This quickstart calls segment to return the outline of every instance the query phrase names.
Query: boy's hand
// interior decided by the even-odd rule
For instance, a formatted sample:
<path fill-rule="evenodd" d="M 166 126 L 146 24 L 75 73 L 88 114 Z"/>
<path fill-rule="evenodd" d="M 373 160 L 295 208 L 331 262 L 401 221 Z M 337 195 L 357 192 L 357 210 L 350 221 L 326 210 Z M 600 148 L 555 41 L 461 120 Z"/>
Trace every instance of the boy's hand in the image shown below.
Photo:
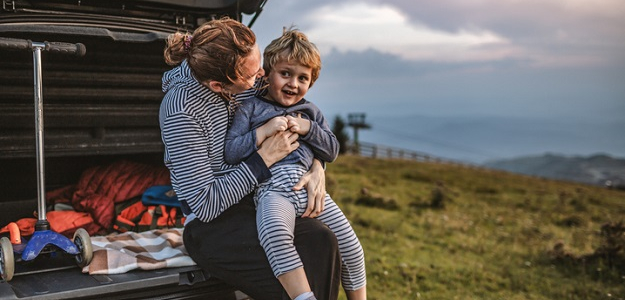
<path fill-rule="evenodd" d="M 289 122 L 287 118 L 282 116 L 278 116 L 271 119 L 261 126 L 256 129 L 257 146 L 260 146 L 265 139 L 276 134 L 276 133 L 286 131 L 289 127 Z"/>
<path fill-rule="evenodd" d="M 310 130 L 311 125 L 310 121 L 301 117 L 301 113 L 298 113 L 297 117 L 289 116 L 285 116 L 288 120 L 288 127 L 291 132 L 297 133 L 302 136 L 307 135 Z"/>
<path fill-rule="evenodd" d="M 278 116 L 273 118 L 264 124 L 263 126 L 267 136 L 269 136 L 274 135 L 274 134 L 279 132 L 286 131 L 288 127 L 288 119 L 282 116 Z"/>
<path fill-rule="evenodd" d="M 301 128 L 299 124 L 295 119 L 294 117 L 288 116 L 287 115 L 288 122 L 288 126 L 290 131 L 294 133 L 299 133 L 301 130 Z"/>

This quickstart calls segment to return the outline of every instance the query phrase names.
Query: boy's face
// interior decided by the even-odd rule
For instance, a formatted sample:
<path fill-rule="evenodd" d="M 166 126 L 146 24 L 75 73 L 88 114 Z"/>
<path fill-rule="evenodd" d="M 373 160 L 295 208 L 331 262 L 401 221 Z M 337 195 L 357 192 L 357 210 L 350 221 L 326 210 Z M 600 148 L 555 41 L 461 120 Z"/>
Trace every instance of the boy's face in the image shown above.
<path fill-rule="evenodd" d="M 269 84 L 267 97 L 272 100 L 284 106 L 292 106 L 301 100 L 305 95 L 310 87 L 312 76 L 312 68 L 304 66 L 298 63 L 292 63 L 282 60 L 275 64 L 267 77 L 267 81 Z"/>

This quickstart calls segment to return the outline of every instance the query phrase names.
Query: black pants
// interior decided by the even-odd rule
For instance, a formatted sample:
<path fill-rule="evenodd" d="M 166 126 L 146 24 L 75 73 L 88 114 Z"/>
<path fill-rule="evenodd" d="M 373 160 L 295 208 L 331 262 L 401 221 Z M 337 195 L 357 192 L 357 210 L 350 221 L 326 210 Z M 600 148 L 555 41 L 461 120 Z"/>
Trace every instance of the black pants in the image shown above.
<path fill-rule="evenodd" d="M 184 244 L 192 259 L 202 268 L 213 276 L 220 279 L 242 291 L 256 300 L 263 300 L 290 299 L 273 274 L 264 251 L 259 242 L 256 226 L 256 213 L 250 196 L 228 209 L 217 218 L 208 223 L 195 219 L 185 226 L 183 236 Z M 313 291 L 319 300 L 325 299 L 332 300 L 337 300 L 341 266 L 336 237 L 326 226 L 316 219 L 298 218 L 296 222 L 294 243 L 302 260 L 307 277 Z"/>

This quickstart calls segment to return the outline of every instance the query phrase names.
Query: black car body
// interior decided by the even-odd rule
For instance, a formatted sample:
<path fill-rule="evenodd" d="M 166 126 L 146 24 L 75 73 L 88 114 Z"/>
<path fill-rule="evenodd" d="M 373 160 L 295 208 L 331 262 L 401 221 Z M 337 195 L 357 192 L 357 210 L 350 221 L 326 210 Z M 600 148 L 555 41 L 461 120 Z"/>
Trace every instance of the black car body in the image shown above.
<path fill-rule="evenodd" d="M 163 149 L 158 122 L 158 110 L 162 99 L 161 78 L 164 71 L 171 68 L 164 63 L 163 54 L 166 36 L 176 31 L 191 31 L 205 21 L 226 16 L 240 20 L 244 13 L 251 16 L 251 25 L 262 9 L 265 0 L 168 1 L 164 0 L 52 1 L 3 1 L 0 13 L 0 37 L 26 40 L 85 44 L 86 54 L 82 57 L 46 52 L 42 53 L 45 178 L 46 191 L 74 183 L 86 168 L 124 159 L 149 164 L 162 165 Z M 92 276 L 82 273 L 76 264 L 55 262 L 49 265 L 42 263 L 19 270 L 10 282 L 0 282 L 0 299 L 94 299 L 180 299 L 236 299 L 235 290 L 195 267 L 174 268 L 151 271 L 132 271 L 125 274 Z M 30 217 L 37 208 L 37 176 L 33 94 L 33 54 L 28 51 L 7 51 L 0 48 L 0 227 L 24 217 Z"/>

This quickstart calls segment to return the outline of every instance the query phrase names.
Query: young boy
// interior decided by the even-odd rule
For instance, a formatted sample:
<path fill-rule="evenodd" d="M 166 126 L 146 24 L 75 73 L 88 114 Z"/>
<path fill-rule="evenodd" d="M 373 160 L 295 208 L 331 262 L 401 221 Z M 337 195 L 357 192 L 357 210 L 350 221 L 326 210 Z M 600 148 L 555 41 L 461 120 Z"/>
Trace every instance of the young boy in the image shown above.
<path fill-rule="evenodd" d="M 320 56 L 317 48 L 304 34 L 296 30 L 288 30 L 280 37 L 272 41 L 265 50 L 263 67 L 268 85 L 264 94 L 244 101 L 237 110 L 231 127 L 226 135 L 225 159 L 228 164 L 238 164 L 255 151 L 266 138 L 278 132 L 287 130 L 299 135 L 299 147 L 285 158 L 271 167 L 272 178 L 261 184 L 256 191 L 255 200 L 257 207 L 257 222 L 259 238 L 268 258 L 274 273 L 292 299 L 316 299 L 310 289 L 302 264 L 293 244 L 293 232 L 296 217 L 302 217 L 308 206 L 308 198 L 305 190 L 294 190 L 293 187 L 310 167 L 314 158 L 327 162 L 333 162 L 338 155 L 338 142 L 321 112 L 314 104 L 303 98 L 318 77 L 321 66 Z M 341 281 L 349 300 L 366 299 L 366 280 L 364 254 L 359 241 L 346 217 L 327 193 L 322 204 L 323 212 L 316 217 L 327 225 L 337 237 L 342 263 Z"/>

